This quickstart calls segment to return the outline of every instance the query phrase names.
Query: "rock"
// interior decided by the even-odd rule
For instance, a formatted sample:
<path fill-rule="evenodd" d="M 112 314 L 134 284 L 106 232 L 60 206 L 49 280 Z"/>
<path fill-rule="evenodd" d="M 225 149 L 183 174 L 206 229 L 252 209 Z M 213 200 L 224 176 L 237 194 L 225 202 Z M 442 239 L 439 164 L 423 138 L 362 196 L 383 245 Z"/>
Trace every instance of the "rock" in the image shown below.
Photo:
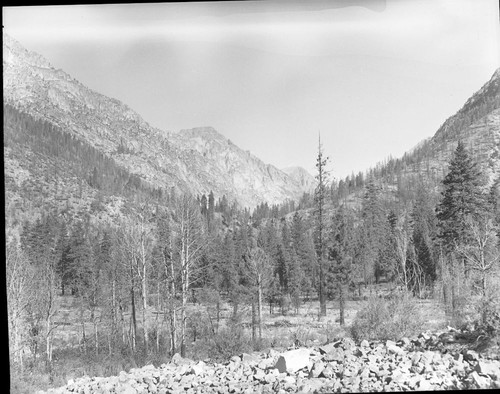
<path fill-rule="evenodd" d="M 327 361 L 332 361 L 343 362 L 345 358 L 345 353 L 343 349 L 341 348 L 335 348 L 323 357 Z"/>
<path fill-rule="evenodd" d="M 370 368 L 365 366 L 361 371 L 359 376 L 363 379 L 367 379 L 369 376 L 370 372 Z"/>
<path fill-rule="evenodd" d="M 202 361 L 199 362 L 191 367 L 190 373 L 194 374 L 195 376 L 199 376 L 203 374 L 204 372 L 205 367 L 205 363 Z"/>
<path fill-rule="evenodd" d="M 361 340 L 360 346 L 364 348 L 370 347 L 368 346 L 370 345 L 369 342 L 367 340 L 363 340 L 362 342 Z"/>
<path fill-rule="evenodd" d="M 308 366 L 309 360 L 309 350 L 304 348 L 299 349 L 291 350 L 281 354 L 276 363 L 275 368 L 281 373 L 286 372 L 293 373 L 303 368 Z"/>
<path fill-rule="evenodd" d="M 341 341 L 341 345 L 343 349 L 347 351 L 352 349 L 356 348 L 356 344 L 355 343 L 352 339 L 348 337 L 344 337 Z"/>
<path fill-rule="evenodd" d="M 426 341 L 430 339 L 431 339 L 430 333 L 428 332 L 423 332 L 418 335 L 418 338 L 421 338 L 425 340 Z"/>
<path fill-rule="evenodd" d="M 319 347 L 319 350 L 321 354 L 328 354 L 338 347 L 340 345 L 341 341 L 335 341 Z"/>
<path fill-rule="evenodd" d="M 489 362 L 483 361 L 485 360 L 480 360 L 475 367 L 474 370 L 483 375 L 486 375 L 495 380 L 500 380 L 500 363 Z"/>
<path fill-rule="evenodd" d="M 483 389 L 489 389 L 491 386 L 491 380 L 489 377 L 485 377 L 481 376 L 476 372 L 478 371 L 473 371 L 470 375 L 470 377 L 475 384 L 476 384 L 478 388 Z"/>
<path fill-rule="evenodd" d="M 387 340 L 385 344 L 386 347 L 392 346 L 396 346 L 396 342 L 395 342 L 391 340 Z"/>
<path fill-rule="evenodd" d="M 463 361 L 463 354 L 459 353 L 456 353 L 454 356 L 454 358 L 457 362 L 462 363 Z"/>
<path fill-rule="evenodd" d="M 422 375 L 414 375 L 410 377 L 409 377 L 407 382 L 409 387 L 414 390 L 422 379 L 423 379 Z"/>
<path fill-rule="evenodd" d="M 260 362 L 260 358 L 257 355 L 253 354 L 243 353 L 241 356 L 241 361 L 246 364 L 248 365 L 252 365 Z"/>
<path fill-rule="evenodd" d="M 466 361 L 477 361 L 479 358 L 479 356 L 477 352 L 473 350 L 468 349 L 463 352 L 463 356 Z"/>
<path fill-rule="evenodd" d="M 127 386 L 123 386 L 119 389 L 117 389 L 117 393 L 124 394 L 137 394 L 137 390 L 133 387 L 129 385 L 125 385 Z"/>
<path fill-rule="evenodd" d="M 428 381 L 429 380 L 421 379 L 418 386 L 419 390 L 424 391 L 434 391 L 436 388 L 433 384 Z"/>
<path fill-rule="evenodd" d="M 262 381 L 264 379 L 265 375 L 264 371 L 260 369 L 257 369 L 253 376 L 254 379 L 258 381 Z"/>
<path fill-rule="evenodd" d="M 235 363 L 239 363 L 241 360 L 241 358 L 237 356 L 232 356 L 230 359 L 231 362 Z"/>
<path fill-rule="evenodd" d="M 187 358 L 183 358 L 179 353 L 175 353 L 171 360 L 170 359 L 170 363 L 176 365 L 180 365 L 185 364 L 185 365 L 189 364 L 194 361 Z"/>
<path fill-rule="evenodd" d="M 263 370 L 267 369 L 273 366 L 274 362 L 273 363 L 273 359 L 269 358 L 268 359 L 264 359 L 260 361 L 257 365 L 257 367 Z"/>
<path fill-rule="evenodd" d="M 404 354 L 404 350 L 398 346 L 393 342 L 394 343 L 386 345 L 388 353 L 391 354 L 396 354 L 400 355 Z"/>
<path fill-rule="evenodd" d="M 422 355 L 422 353 L 418 351 L 416 352 L 415 352 L 411 358 L 412 365 L 415 366 L 419 363 Z"/>
<path fill-rule="evenodd" d="M 297 390 L 301 393 L 312 393 L 316 392 L 322 388 L 325 384 L 326 383 L 323 379 L 319 378 L 313 378 L 306 380 Z"/>
<path fill-rule="evenodd" d="M 432 351 L 426 351 L 421 355 L 421 359 L 420 361 L 425 365 L 432 363 L 435 353 Z"/>
<path fill-rule="evenodd" d="M 316 378 L 320 376 L 325 367 L 325 365 L 323 362 L 319 361 L 315 363 L 314 363 L 311 369 L 309 374 L 309 378 Z"/>
<path fill-rule="evenodd" d="M 320 375 L 320 377 L 323 377 L 329 379 L 335 376 L 335 372 L 332 366 L 330 365 L 326 365 L 324 369 L 322 371 Z"/>

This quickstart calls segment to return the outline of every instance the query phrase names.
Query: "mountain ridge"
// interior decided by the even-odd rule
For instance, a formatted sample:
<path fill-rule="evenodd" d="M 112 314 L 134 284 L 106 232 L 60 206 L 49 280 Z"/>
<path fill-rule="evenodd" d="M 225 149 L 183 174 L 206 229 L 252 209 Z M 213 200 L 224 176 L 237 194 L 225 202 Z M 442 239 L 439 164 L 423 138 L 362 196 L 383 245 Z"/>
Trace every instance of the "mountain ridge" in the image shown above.
<path fill-rule="evenodd" d="M 173 187 L 179 192 L 188 192 L 194 194 L 213 192 L 220 197 L 225 196 L 243 206 L 251 208 L 262 202 L 278 204 L 287 200 L 298 200 L 305 191 L 297 181 L 273 166 L 242 150 L 210 126 L 183 130 L 177 133 L 160 130 L 149 125 L 142 117 L 121 101 L 107 97 L 88 88 L 60 69 L 56 69 L 43 56 L 29 51 L 16 41 L 4 33 L 3 59 L 4 71 L 4 101 L 11 103 L 36 117 L 41 118 L 65 129 L 115 160 L 145 181 L 168 190 Z M 200 133 L 212 136 L 213 142 L 200 137 Z"/>

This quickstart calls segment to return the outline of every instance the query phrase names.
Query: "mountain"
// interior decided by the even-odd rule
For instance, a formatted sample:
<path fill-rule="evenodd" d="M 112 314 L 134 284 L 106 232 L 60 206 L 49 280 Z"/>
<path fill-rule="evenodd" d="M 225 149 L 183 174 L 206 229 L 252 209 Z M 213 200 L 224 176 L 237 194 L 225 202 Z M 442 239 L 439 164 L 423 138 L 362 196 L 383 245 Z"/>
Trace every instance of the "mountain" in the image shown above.
<path fill-rule="evenodd" d="M 315 178 L 311 175 L 302 167 L 295 166 L 293 167 L 289 167 L 280 169 L 290 177 L 300 184 L 305 190 L 310 192 L 314 191 L 317 182 Z"/>
<path fill-rule="evenodd" d="M 456 113 L 445 120 L 432 137 L 425 139 L 409 150 L 400 158 L 390 158 L 377 164 L 363 173 L 352 175 L 340 180 L 332 185 L 332 196 L 334 204 L 343 201 L 356 208 L 360 208 L 364 191 L 364 187 L 368 179 L 373 179 L 380 186 L 386 201 L 411 202 L 415 196 L 416 190 L 423 182 L 426 188 L 433 193 L 434 197 L 438 198 L 442 185 L 442 181 L 447 172 L 451 157 L 456 148 L 459 141 L 463 142 L 473 158 L 479 165 L 485 178 L 485 184 L 488 188 L 498 177 L 500 173 L 500 69 L 496 69 L 489 81 L 474 93 Z"/>
<path fill-rule="evenodd" d="M 46 121 L 110 160 L 120 168 L 139 178 L 137 182 L 146 184 L 153 188 L 198 194 L 214 192 L 216 198 L 225 195 L 231 201 L 235 201 L 244 206 L 252 208 L 262 202 L 277 204 L 287 200 L 298 200 L 308 188 L 298 180 L 239 148 L 212 128 L 196 128 L 175 133 L 158 129 L 151 126 L 138 114 L 119 100 L 107 97 L 88 88 L 63 71 L 54 67 L 43 57 L 24 48 L 16 41 L 4 33 L 3 46 L 4 106 L 8 104 L 35 119 Z M 12 173 L 8 159 L 6 173 Z M 23 168 L 23 159 L 14 164 Z"/>

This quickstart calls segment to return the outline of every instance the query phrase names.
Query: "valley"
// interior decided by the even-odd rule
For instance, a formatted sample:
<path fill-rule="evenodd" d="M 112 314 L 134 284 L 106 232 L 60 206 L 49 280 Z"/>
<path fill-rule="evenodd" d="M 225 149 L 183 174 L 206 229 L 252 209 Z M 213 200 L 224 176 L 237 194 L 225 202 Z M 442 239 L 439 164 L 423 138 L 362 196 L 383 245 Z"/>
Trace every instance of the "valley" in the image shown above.
<path fill-rule="evenodd" d="M 498 69 L 435 133 L 399 158 L 390 157 L 365 171 L 340 179 L 330 178 L 328 153 L 320 142 L 316 152 L 305 152 L 317 166 L 314 176 L 301 167 L 275 168 L 209 126 L 173 131 L 156 129 L 126 104 L 92 90 L 3 33 L 4 96 L 4 164 L 6 257 L 11 392 L 189 392 L 304 392 L 490 388 L 499 387 L 500 271 L 500 73 Z M 303 352 L 302 366 L 290 372 L 279 365 L 293 351 Z M 374 368 L 375 355 L 384 368 Z M 341 349 L 342 358 L 328 358 Z"/>

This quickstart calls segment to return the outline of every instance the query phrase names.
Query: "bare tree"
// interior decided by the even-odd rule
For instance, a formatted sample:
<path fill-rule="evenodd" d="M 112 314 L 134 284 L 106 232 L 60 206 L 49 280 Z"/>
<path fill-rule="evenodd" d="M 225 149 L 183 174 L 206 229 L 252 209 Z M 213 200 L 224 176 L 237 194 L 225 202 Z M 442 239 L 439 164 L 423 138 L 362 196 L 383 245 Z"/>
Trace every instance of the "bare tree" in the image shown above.
<path fill-rule="evenodd" d="M 263 291 L 272 279 L 272 265 L 268 256 L 261 247 L 253 246 L 247 253 L 245 257 L 247 268 L 246 273 L 255 292 L 252 298 L 252 311 L 255 312 L 255 303 L 256 305 L 256 313 L 251 314 L 256 318 L 257 322 L 253 321 L 253 327 L 258 326 L 258 336 L 260 341 L 262 338 L 262 307 Z"/>
<path fill-rule="evenodd" d="M 409 281 L 407 273 L 408 272 L 407 263 L 408 249 L 411 243 L 411 231 L 409 227 L 409 220 L 405 212 L 402 215 L 398 216 L 396 222 L 394 230 L 395 249 L 396 261 L 397 259 L 396 269 L 399 279 L 406 291 L 409 287 Z"/>
<path fill-rule="evenodd" d="M 28 323 L 28 309 L 33 303 L 36 295 L 32 290 L 31 286 L 35 279 L 36 273 L 26 257 L 14 240 L 6 244 L 6 275 L 8 316 L 9 330 L 9 345 L 11 362 L 19 365 L 22 371 L 24 364 L 24 355 L 27 349 Z"/>
<path fill-rule="evenodd" d="M 206 247 L 204 223 L 201 216 L 200 206 L 192 196 L 188 195 L 184 195 L 177 200 L 175 207 L 176 223 L 176 232 L 178 243 L 179 264 L 181 284 L 181 330 L 180 337 L 181 356 L 185 357 L 186 349 L 187 319 L 187 315 L 186 311 L 190 286 L 199 271 L 198 268 L 198 263 L 204 249 Z"/>
<path fill-rule="evenodd" d="M 491 218 L 482 218 L 478 220 L 469 217 L 466 221 L 470 236 L 470 243 L 458 245 L 456 249 L 459 254 L 465 261 L 468 269 L 478 274 L 480 283 L 479 288 L 483 303 L 486 302 L 488 295 L 488 282 L 493 273 L 498 267 L 500 260 L 500 251 L 498 247 L 497 233 L 497 229 Z M 483 323 L 486 319 L 486 306 L 483 304 Z"/>
<path fill-rule="evenodd" d="M 136 345 L 137 323 L 135 295 L 136 277 L 139 281 L 139 288 L 142 304 L 142 324 L 144 345 L 144 349 L 147 355 L 149 350 L 148 329 L 147 301 L 148 297 L 148 274 L 151 261 L 150 255 L 153 242 L 152 233 L 152 225 L 149 223 L 150 215 L 147 204 L 144 204 L 134 219 L 130 219 L 124 222 L 122 226 L 122 249 L 128 262 L 128 267 L 131 281 L 130 292 L 132 311 L 132 343 L 134 350 Z"/>
<path fill-rule="evenodd" d="M 165 212 L 158 212 L 157 231 L 157 243 L 160 253 L 160 259 L 163 266 L 166 283 L 167 305 L 170 328 L 170 353 L 172 356 L 175 354 L 177 346 L 177 318 L 175 298 L 176 294 L 176 275 L 175 264 L 173 254 L 173 236 L 171 228 L 171 223 L 170 216 Z"/>

